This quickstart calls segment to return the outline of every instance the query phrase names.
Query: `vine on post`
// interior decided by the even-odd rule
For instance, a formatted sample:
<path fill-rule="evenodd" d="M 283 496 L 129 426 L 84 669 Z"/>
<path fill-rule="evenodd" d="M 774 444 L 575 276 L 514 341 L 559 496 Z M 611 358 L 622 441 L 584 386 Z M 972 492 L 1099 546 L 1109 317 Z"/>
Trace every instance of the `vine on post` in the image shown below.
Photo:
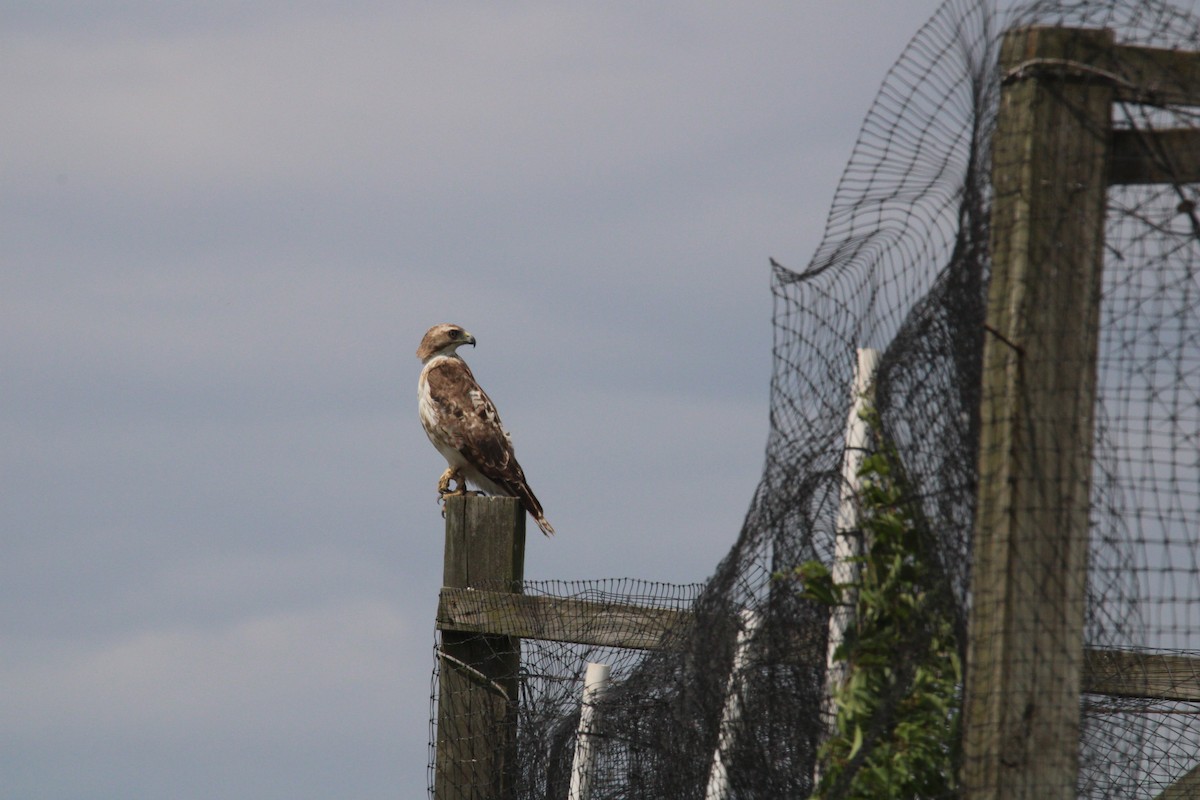
<path fill-rule="evenodd" d="M 896 449 L 884 438 L 877 412 L 870 406 L 860 414 L 868 424 L 875 449 L 862 462 L 858 495 L 860 531 L 864 541 L 854 583 L 836 584 L 828 566 L 813 559 L 780 576 L 799 579 L 802 596 L 828 606 L 853 604 L 853 623 L 833 658 L 848 665 L 848 678 L 833 696 L 836 716 L 834 730 L 819 748 L 820 778 L 812 799 L 846 798 L 857 800 L 936 798 L 954 796 L 959 752 L 962 668 L 952 615 L 937 582 L 937 572 L 927 552 L 930 539 L 913 510 Z"/>

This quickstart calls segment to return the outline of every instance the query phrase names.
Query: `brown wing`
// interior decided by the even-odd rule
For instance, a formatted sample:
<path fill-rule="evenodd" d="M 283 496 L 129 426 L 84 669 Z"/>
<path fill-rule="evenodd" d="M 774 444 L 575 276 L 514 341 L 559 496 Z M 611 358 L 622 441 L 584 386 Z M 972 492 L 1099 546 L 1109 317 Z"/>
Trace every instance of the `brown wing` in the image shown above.
<path fill-rule="evenodd" d="M 542 507 L 528 486 L 524 473 L 516 459 L 510 437 L 504 429 L 494 404 L 475 380 L 467 364 L 459 359 L 451 359 L 430 369 L 427 376 L 431 399 L 439 408 L 439 430 L 444 434 L 444 439 L 454 447 L 485 477 L 494 482 L 510 495 L 520 498 L 530 513 L 536 518 L 542 517 Z"/>

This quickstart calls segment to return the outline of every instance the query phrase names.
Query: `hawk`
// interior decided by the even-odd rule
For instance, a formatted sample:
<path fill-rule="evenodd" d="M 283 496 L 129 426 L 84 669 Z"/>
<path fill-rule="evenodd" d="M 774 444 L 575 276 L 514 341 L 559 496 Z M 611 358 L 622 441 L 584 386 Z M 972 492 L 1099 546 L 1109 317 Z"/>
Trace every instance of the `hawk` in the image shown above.
<path fill-rule="evenodd" d="M 448 467 L 438 481 L 439 496 L 465 494 L 467 482 L 490 494 L 517 497 L 544 534 L 550 537 L 555 531 L 544 516 L 542 507 L 530 488 L 516 458 L 509 433 L 504 429 L 494 404 L 477 382 L 467 364 L 456 351 L 465 344 L 476 345 L 475 337 L 458 325 L 439 323 L 426 332 L 416 352 L 423 365 L 418 384 L 419 416 L 428 438 L 448 462 Z M 457 484 L 454 490 L 449 489 L 452 479 Z"/>

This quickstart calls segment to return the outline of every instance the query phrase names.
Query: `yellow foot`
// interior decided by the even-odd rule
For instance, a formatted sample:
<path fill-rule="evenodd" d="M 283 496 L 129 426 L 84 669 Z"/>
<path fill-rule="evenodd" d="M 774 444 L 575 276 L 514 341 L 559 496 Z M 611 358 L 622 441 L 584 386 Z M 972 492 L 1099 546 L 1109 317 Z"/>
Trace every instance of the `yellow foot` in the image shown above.
<path fill-rule="evenodd" d="M 440 477 L 438 483 L 438 490 L 439 498 L 448 494 L 452 493 L 449 487 L 451 480 L 456 481 L 459 485 L 459 490 L 461 489 L 463 481 L 460 472 L 455 468 L 447 468 Z"/>
<path fill-rule="evenodd" d="M 462 475 L 458 468 L 448 468 L 442 475 L 438 483 L 438 501 L 443 502 L 445 497 L 452 496 L 458 496 L 470 493 L 466 488 L 466 480 Z M 453 490 L 449 488 L 451 480 L 457 484 Z"/>

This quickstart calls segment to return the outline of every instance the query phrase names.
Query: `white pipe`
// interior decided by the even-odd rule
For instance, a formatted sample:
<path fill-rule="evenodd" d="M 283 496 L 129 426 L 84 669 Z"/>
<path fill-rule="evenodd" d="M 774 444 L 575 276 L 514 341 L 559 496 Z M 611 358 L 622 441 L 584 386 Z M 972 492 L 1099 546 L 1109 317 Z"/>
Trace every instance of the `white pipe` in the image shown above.
<path fill-rule="evenodd" d="M 591 784 L 594 774 L 595 748 L 596 743 L 593 732 L 595 706 L 603 696 L 609 684 L 610 665 L 588 662 L 586 670 L 582 695 L 580 719 L 577 734 L 571 777 L 569 800 L 587 800 L 590 796 Z"/>
<path fill-rule="evenodd" d="M 743 675 L 747 663 L 751 641 L 761 622 L 761 615 L 750 609 L 743 609 L 740 613 L 740 626 L 736 641 L 733 663 L 727 685 L 726 697 L 719 730 L 717 747 L 714 753 L 704 800 L 726 800 L 729 790 L 725 756 L 732 749 L 737 727 L 741 717 L 741 699 L 743 692 Z"/>
<path fill-rule="evenodd" d="M 876 349 L 858 349 L 851 406 L 847 421 L 834 559 L 831 569 L 834 584 L 858 583 L 859 566 L 856 560 L 863 552 L 859 523 L 858 495 L 860 482 L 858 473 L 870 444 L 869 426 L 859 415 L 870 401 L 880 354 Z M 834 653 L 845 639 L 847 632 L 854 623 L 854 595 L 846 594 L 844 604 L 832 607 L 829 622 L 826 676 L 822 710 L 822 718 L 827 734 L 833 731 L 836 718 L 833 696 L 848 677 L 847 664 L 834 661 Z"/>

